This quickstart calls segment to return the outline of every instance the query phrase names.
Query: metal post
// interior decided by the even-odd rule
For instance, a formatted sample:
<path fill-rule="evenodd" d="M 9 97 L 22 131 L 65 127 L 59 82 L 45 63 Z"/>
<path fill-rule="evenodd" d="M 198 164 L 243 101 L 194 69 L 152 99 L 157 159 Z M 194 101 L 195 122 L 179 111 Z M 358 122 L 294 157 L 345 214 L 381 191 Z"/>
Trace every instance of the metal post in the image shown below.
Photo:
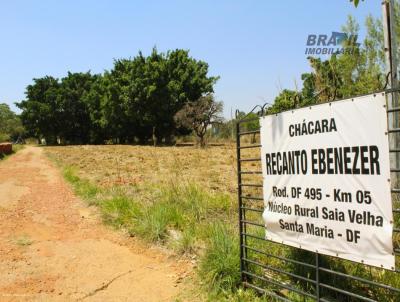
<path fill-rule="evenodd" d="M 244 259 L 243 246 L 243 229 L 242 200 L 241 195 L 242 197 L 241 176 L 241 165 L 240 160 L 241 156 L 240 147 L 240 126 L 238 122 L 236 124 L 236 132 L 237 162 L 237 166 L 238 188 L 238 203 L 239 221 L 239 225 L 240 247 L 240 266 L 241 278 L 242 282 L 244 282 L 246 277 L 243 273 L 244 269 L 244 264 L 243 257 Z"/>
<path fill-rule="evenodd" d="M 395 28 L 393 22 L 395 18 L 394 11 L 394 0 L 386 0 L 382 2 L 383 16 L 384 43 L 385 52 L 386 66 L 387 72 L 390 72 L 390 76 L 388 85 L 390 85 L 390 88 L 398 88 L 398 77 L 397 46 Z"/>
<path fill-rule="evenodd" d="M 316 301 L 319 302 L 320 300 L 320 287 L 319 282 L 320 284 L 319 273 L 319 253 L 315 253 L 315 257 L 316 275 L 316 285 L 315 283 L 316 289 Z"/>
<path fill-rule="evenodd" d="M 231 128 L 231 138 L 233 141 L 234 137 L 234 126 L 232 123 Z M 233 109 L 231 106 L 231 122 L 233 123 L 234 118 L 233 117 Z"/>
<path fill-rule="evenodd" d="M 394 14 L 394 0 L 384 0 L 382 3 L 383 25 L 384 37 L 384 46 L 386 66 L 386 72 L 389 76 L 387 86 L 389 89 L 398 88 L 397 55 L 396 33 L 395 34 L 393 21 L 395 17 Z M 398 92 L 392 92 L 387 95 L 388 99 L 387 101 L 389 110 L 399 106 L 398 96 Z M 388 122 L 389 128 L 399 128 L 399 118 L 397 113 L 388 115 Z M 399 140 L 397 134 L 389 135 L 389 141 L 390 149 L 397 149 L 399 146 Z M 396 153 L 391 153 L 391 160 L 396 168 L 400 167 L 400 154 Z M 397 174 L 395 179 L 393 179 L 392 183 L 397 183 Z"/>

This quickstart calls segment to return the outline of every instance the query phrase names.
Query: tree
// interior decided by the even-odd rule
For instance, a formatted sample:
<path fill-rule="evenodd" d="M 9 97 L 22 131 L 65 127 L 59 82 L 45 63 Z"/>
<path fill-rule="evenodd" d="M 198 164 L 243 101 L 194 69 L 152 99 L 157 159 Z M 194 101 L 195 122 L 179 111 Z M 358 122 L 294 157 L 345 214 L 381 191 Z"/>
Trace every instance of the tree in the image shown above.
<path fill-rule="evenodd" d="M 86 91 L 82 96 L 82 100 L 86 107 L 88 112 L 90 121 L 89 126 L 89 137 L 90 143 L 99 144 L 103 144 L 109 137 L 110 139 L 111 132 L 110 128 L 112 124 L 108 124 L 105 114 L 105 102 L 107 94 L 109 87 L 108 73 L 107 72 L 103 75 L 96 75 L 93 80 L 90 87 L 89 91 Z"/>
<path fill-rule="evenodd" d="M 26 99 L 16 104 L 22 111 L 21 118 L 24 125 L 28 130 L 30 135 L 40 138 L 45 138 L 47 144 L 56 144 L 59 140 L 70 143 L 89 143 L 92 119 L 89 110 L 95 111 L 98 104 L 90 99 L 90 95 L 86 96 L 91 89 L 93 83 L 97 80 L 98 76 L 88 73 L 72 73 L 68 72 L 68 75 L 61 80 L 48 76 L 37 79 L 33 79 L 34 83 L 28 86 L 26 90 Z"/>
<path fill-rule="evenodd" d="M 63 126 L 59 129 L 58 134 L 59 138 L 69 143 L 80 143 L 86 144 L 90 142 L 91 119 L 89 109 L 96 110 L 93 105 L 96 105 L 87 95 L 90 91 L 93 84 L 99 76 L 93 75 L 89 72 L 83 73 L 74 73 L 68 72 L 67 77 L 62 78 L 61 81 L 59 91 L 59 105 L 58 109 L 62 112 L 62 120 L 58 122 Z M 88 108 L 90 104 L 92 108 Z"/>
<path fill-rule="evenodd" d="M 215 101 L 213 94 L 208 94 L 200 97 L 197 101 L 187 103 L 181 110 L 176 113 L 175 118 L 176 123 L 186 128 L 192 129 L 195 133 L 199 139 L 200 146 L 203 147 L 205 146 L 205 139 L 204 139 L 208 126 L 214 123 L 219 123 L 223 120 L 220 114 L 223 109 L 223 103 Z"/>
<path fill-rule="evenodd" d="M 267 113 L 272 114 L 277 113 L 295 108 L 296 107 L 301 104 L 296 104 L 296 102 L 299 102 L 298 96 L 298 92 L 291 90 L 285 89 L 276 97 L 273 105 L 267 109 Z"/>
<path fill-rule="evenodd" d="M 132 59 L 123 59 L 114 61 L 114 67 L 109 74 L 110 86 L 105 102 L 105 116 L 120 141 L 131 141 L 136 137 L 143 143 L 153 136 L 158 141 L 164 140 L 169 143 L 172 135 L 178 131 L 174 119 L 175 114 L 188 102 L 197 100 L 201 95 L 213 92 L 213 86 L 218 78 L 208 76 L 208 64 L 191 58 L 188 51 L 179 49 L 165 53 L 159 53 L 155 47 L 147 58 L 141 52 Z"/>
<path fill-rule="evenodd" d="M 59 103 L 59 91 L 60 85 L 57 79 L 50 76 L 46 76 L 42 78 L 33 79 L 34 83 L 27 86 L 25 94 L 26 94 L 26 99 L 16 104 L 22 111 L 21 118 L 23 125 L 27 130 L 29 135 L 39 138 L 45 138 L 48 143 L 56 143 L 57 137 L 62 126 L 61 124 L 62 120 L 61 116 L 62 112 Z"/>
<path fill-rule="evenodd" d="M 12 111 L 8 105 L 4 103 L 0 103 L 0 142 L 12 140 L 13 141 L 17 140 L 23 136 L 25 131 L 22 125 L 20 118 Z"/>

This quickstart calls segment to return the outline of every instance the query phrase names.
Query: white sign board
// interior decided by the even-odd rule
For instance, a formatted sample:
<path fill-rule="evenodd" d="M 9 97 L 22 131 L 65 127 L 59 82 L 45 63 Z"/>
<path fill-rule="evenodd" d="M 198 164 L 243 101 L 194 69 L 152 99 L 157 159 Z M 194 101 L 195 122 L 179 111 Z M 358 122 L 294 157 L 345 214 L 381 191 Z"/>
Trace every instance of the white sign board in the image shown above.
<path fill-rule="evenodd" d="M 261 118 L 261 149 L 265 211 L 263 215 L 266 227 L 266 239 L 300 248 L 392 270 L 395 265 L 392 242 L 393 217 L 391 195 L 389 149 L 387 126 L 386 100 L 385 95 L 380 94 L 329 103 L 282 113 Z"/>

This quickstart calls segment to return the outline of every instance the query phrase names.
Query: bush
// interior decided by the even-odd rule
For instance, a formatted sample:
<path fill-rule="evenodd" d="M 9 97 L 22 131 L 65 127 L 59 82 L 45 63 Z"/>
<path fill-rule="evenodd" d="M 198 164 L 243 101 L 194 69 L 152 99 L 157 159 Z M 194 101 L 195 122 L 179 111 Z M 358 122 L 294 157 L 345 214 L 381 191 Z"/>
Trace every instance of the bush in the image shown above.
<path fill-rule="evenodd" d="M 9 135 L 4 133 L 0 133 L 0 143 L 5 142 L 6 142 L 10 141 L 10 137 Z"/>

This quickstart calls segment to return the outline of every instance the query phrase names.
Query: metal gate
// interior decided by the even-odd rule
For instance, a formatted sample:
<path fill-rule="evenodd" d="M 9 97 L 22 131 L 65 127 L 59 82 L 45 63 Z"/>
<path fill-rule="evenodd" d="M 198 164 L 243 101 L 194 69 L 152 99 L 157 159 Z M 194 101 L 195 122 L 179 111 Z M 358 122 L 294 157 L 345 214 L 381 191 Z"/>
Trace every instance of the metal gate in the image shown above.
<path fill-rule="evenodd" d="M 239 217 L 240 245 L 240 265 L 241 277 L 243 285 L 253 289 L 275 301 L 345 301 L 400 301 L 400 176 L 400 166 L 396 166 L 396 162 L 400 162 L 400 107 L 397 102 L 389 101 L 387 107 L 389 130 L 392 188 L 393 212 L 394 221 L 393 238 L 394 253 L 396 257 L 396 268 L 394 272 L 304 250 L 299 249 L 270 241 L 265 239 L 265 228 L 262 218 L 264 207 L 262 188 L 262 178 L 260 148 L 260 130 L 257 124 L 259 117 L 268 114 L 267 105 L 254 107 L 252 111 L 242 118 L 237 116 L 236 132 L 237 152 Z M 382 93 L 392 100 L 399 100 L 399 90 L 386 90 L 377 93 Z"/>

